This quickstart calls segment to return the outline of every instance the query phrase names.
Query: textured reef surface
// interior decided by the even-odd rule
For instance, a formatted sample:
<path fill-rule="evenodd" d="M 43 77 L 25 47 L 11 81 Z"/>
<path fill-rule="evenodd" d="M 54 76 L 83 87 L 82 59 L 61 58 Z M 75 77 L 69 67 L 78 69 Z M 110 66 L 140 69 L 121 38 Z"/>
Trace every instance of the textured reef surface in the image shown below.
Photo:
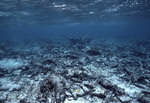
<path fill-rule="evenodd" d="M 150 42 L 147 40 L 126 40 L 118 41 L 114 40 L 96 39 L 88 38 L 87 36 L 83 37 L 71 37 L 63 36 L 62 41 L 43 40 L 39 40 L 9 41 L 1 41 L 0 46 L 0 103 L 150 103 Z"/>

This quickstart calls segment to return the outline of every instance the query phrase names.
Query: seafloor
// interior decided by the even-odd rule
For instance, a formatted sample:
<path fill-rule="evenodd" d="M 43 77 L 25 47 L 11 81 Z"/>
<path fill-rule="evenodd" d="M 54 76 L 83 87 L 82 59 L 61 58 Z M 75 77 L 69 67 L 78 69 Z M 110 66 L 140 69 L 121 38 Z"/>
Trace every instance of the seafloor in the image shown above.
<path fill-rule="evenodd" d="M 64 36 L 66 41 L 62 40 L 58 41 L 48 40 L 15 40 L 1 41 L 0 46 L 0 103 L 150 103 L 150 41 L 146 40 L 117 40 L 95 39 L 84 37 L 86 38 L 73 38 Z"/>

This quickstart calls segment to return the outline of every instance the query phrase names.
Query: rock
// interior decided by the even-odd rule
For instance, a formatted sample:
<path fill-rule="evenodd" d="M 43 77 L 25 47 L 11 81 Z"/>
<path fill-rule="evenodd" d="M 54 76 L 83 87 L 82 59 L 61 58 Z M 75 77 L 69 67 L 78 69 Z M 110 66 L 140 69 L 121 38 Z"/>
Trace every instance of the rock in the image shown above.
<path fill-rule="evenodd" d="M 91 89 L 95 88 L 94 87 L 92 83 L 88 81 L 83 81 L 82 84 L 87 87 Z"/>
<path fill-rule="evenodd" d="M 55 62 L 53 60 L 49 59 L 46 60 L 41 63 L 46 64 L 55 64 Z"/>
<path fill-rule="evenodd" d="M 132 101 L 132 98 L 128 96 L 124 95 L 122 96 L 120 96 L 119 99 L 124 103 L 128 103 Z"/>
<path fill-rule="evenodd" d="M 69 87 L 64 87 L 68 85 L 65 85 L 67 81 L 61 76 L 53 74 L 52 74 L 40 83 L 40 93 L 45 96 L 44 99 L 44 100 L 48 100 L 47 96 L 45 95 L 48 95 L 53 98 L 52 101 L 52 102 L 56 102 L 55 101 L 59 103 L 59 102 L 63 101 L 65 96 L 65 92 L 64 92 L 65 90 L 64 89 Z M 39 98 L 39 100 L 44 98 L 42 97 L 43 98 Z"/>
<path fill-rule="evenodd" d="M 65 95 L 70 97 L 71 96 L 73 95 L 68 91 L 65 91 Z"/>
<path fill-rule="evenodd" d="M 77 69 L 73 68 L 75 69 L 69 69 L 67 74 L 65 75 L 68 77 L 73 77 L 83 79 L 88 78 L 86 77 L 91 77 L 92 75 L 93 74 L 89 71 L 87 71 L 83 69 Z"/>
<path fill-rule="evenodd" d="M 73 59 L 78 59 L 79 57 L 77 55 L 73 54 L 69 54 L 65 55 L 66 58 Z"/>
<path fill-rule="evenodd" d="M 74 90 L 77 91 L 77 96 L 84 96 L 85 95 L 85 91 L 84 93 L 83 89 L 80 88 L 78 92 L 78 90 Z"/>
<path fill-rule="evenodd" d="M 51 65 L 50 64 L 46 64 L 44 65 L 43 66 L 43 67 L 46 71 L 46 69 L 49 70 L 51 69 Z"/>
<path fill-rule="evenodd" d="M 106 80 L 102 77 L 99 77 L 98 82 L 100 85 L 106 89 L 109 89 L 113 87 L 114 86 L 110 81 Z"/>
<path fill-rule="evenodd" d="M 143 77 L 141 77 L 137 79 L 137 83 L 138 82 L 142 84 L 148 84 L 150 82 L 147 78 Z"/>
<path fill-rule="evenodd" d="M 71 97 L 66 98 L 70 101 L 75 100 L 73 99 L 75 98 Z"/>
<path fill-rule="evenodd" d="M 71 81 L 78 83 L 82 83 L 82 80 L 81 80 L 77 78 L 73 77 L 72 76 Z"/>
<path fill-rule="evenodd" d="M 68 72 L 67 76 L 76 77 L 80 76 L 80 75 L 82 72 L 82 70 L 76 69 L 69 69 Z"/>
<path fill-rule="evenodd" d="M 85 91 L 84 93 L 83 89 L 79 88 L 72 90 L 72 93 L 75 100 L 79 97 L 81 97 L 85 95 Z"/>
<path fill-rule="evenodd" d="M 72 92 L 72 93 L 74 100 L 77 100 L 78 99 L 77 94 L 76 92 Z"/>
<path fill-rule="evenodd" d="M 10 93 L 12 91 L 17 91 L 21 90 L 22 86 L 21 88 L 21 85 L 19 85 L 15 84 L 10 87 L 12 88 L 9 88 Z"/>
<path fill-rule="evenodd" d="M 98 50 L 94 50 L 90 49 L 92 50 L 88 50 L 86 53 L 92 56 L 94 56 L 101 55 L 101 54 Z"/>
<path fill-rule="evenodd" d="M 86 64 L 90 61 L 88 57 L 83 57 L 79 58 L 79 63 L 83 65 L 88 65 Z"/>
<path fill-rule="evenodd" d="M 117 84 L 112 83 L 106 79 L 100 78 L 98 81 L 99 84 L 106 89 L 108 89 L 108 90 L 113 92 L 113 93 L 117 95 L 121 95 L 125 94 L 125 93 L 124 89 L 121 88 L 116 85 Z"/>
<path fill-rule="evenodd" d="M 22 70 L 21 69 L 19 70 L 15 70 L 12 74 L 16 76 L 20 75 L 20 74 Z"/>
<path fill-rule="evenodd" d="M 58 90 L 63 88 L 62 84 L 61 83 L 62 79 L 61 81 L 62 78 L 60 78 L 57 76 L 53 74 L 51 76 L 41 82 L 40 87 L 40 92 L 43 93 L 49 93 L 47 92 L 54 90 L 52 89 L 57 89 Z M 61 92 L 60 90 L 59 92 Z"/>
<path fill-rule="evenodd" d="M 101 98 L 105 98 L 106 97 L 105 94 L 105 90 L 98 86 L 97 86 L 93 89 L 93 93 L 92 91 L 91 95 L 96 96 Z"/>
<path fill-rule="evenodd" d="M 72 67 L 72 60 L 65 60 L 63 61 L 64 65 L 65 65 L 69 67 Z"/>
<path fill-rule="evenodd" d="M 91 90 L 84 85 L 79 86 L 82 88 L 85 93 L 89 93 L 90 91 Z"/>
<path fill-rule="evenodd" d="M 110 62 L 110 64 L 109 65 L 113 68 L 117 68 L 119 63 L 116 61 L 114 62 Z"/>

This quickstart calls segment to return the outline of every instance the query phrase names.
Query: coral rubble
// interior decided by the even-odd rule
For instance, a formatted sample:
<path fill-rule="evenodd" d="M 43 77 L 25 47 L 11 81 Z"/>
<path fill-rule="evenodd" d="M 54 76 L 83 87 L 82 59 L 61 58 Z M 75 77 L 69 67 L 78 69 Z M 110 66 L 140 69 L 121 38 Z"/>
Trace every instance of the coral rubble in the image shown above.
<path fill-rule="evenodd" d="M 146 41 L 125 41 L 119 42 L 103 40 L 98 40 L 94 42 L 91 42 L 92 39 L 86 38 L 74 38 L 64 37 L 68 39 L 68 41 L 63 43 L 55 42 L 50 43 L 43 40 L 35 41 L 31 41 L 26 44 L 25 42 L 19 43 L 15 42 L 13 46 L 6 47 L 7 45 L 1 49 L 0 47 L 0 52 L 1 56 L 0 61 L 0 102 L 3 103 L 150 103 L 150 51 L 150 43 Z M 5 52 L 3 51 L 5 48 Z"/>

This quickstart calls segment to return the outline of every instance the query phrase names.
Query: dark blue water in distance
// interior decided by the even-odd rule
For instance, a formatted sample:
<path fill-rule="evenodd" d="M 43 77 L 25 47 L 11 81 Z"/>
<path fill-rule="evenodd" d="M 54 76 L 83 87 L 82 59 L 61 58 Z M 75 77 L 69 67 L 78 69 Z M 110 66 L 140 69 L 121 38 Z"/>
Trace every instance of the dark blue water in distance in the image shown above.
<path fill-rule="evenodd" d="M 0 103 L 150 103 L 150 0 L 0 0 Z"/>
<path fill-rule="evenodd" d="M 124 38 L 133 39 L 146 38 L 150 37 L 150 31 L 149 27 L 150 27 L 150 21 L 138 22 L 139 21 L 132 23 L 118 24 L 120 23 L 112 24 L 96 24 L 98 23 L 92 24 L 81 24 L 63 25 L 58 25 L 36 26 L 12 26 L 6 27 L 8 26 L 0 27 L 0 32 L 1 38 L 6 38 L 4 39 L 11 38 L 32 38 L 50 38 L 48 39 L 54 38 L 58 38 L 62 36 L 60 35 L 66 35 L 76 37 L 83 36 L 87 34 L 91 37 L 97 38 L 115 38 L 120 39 Z"/>

